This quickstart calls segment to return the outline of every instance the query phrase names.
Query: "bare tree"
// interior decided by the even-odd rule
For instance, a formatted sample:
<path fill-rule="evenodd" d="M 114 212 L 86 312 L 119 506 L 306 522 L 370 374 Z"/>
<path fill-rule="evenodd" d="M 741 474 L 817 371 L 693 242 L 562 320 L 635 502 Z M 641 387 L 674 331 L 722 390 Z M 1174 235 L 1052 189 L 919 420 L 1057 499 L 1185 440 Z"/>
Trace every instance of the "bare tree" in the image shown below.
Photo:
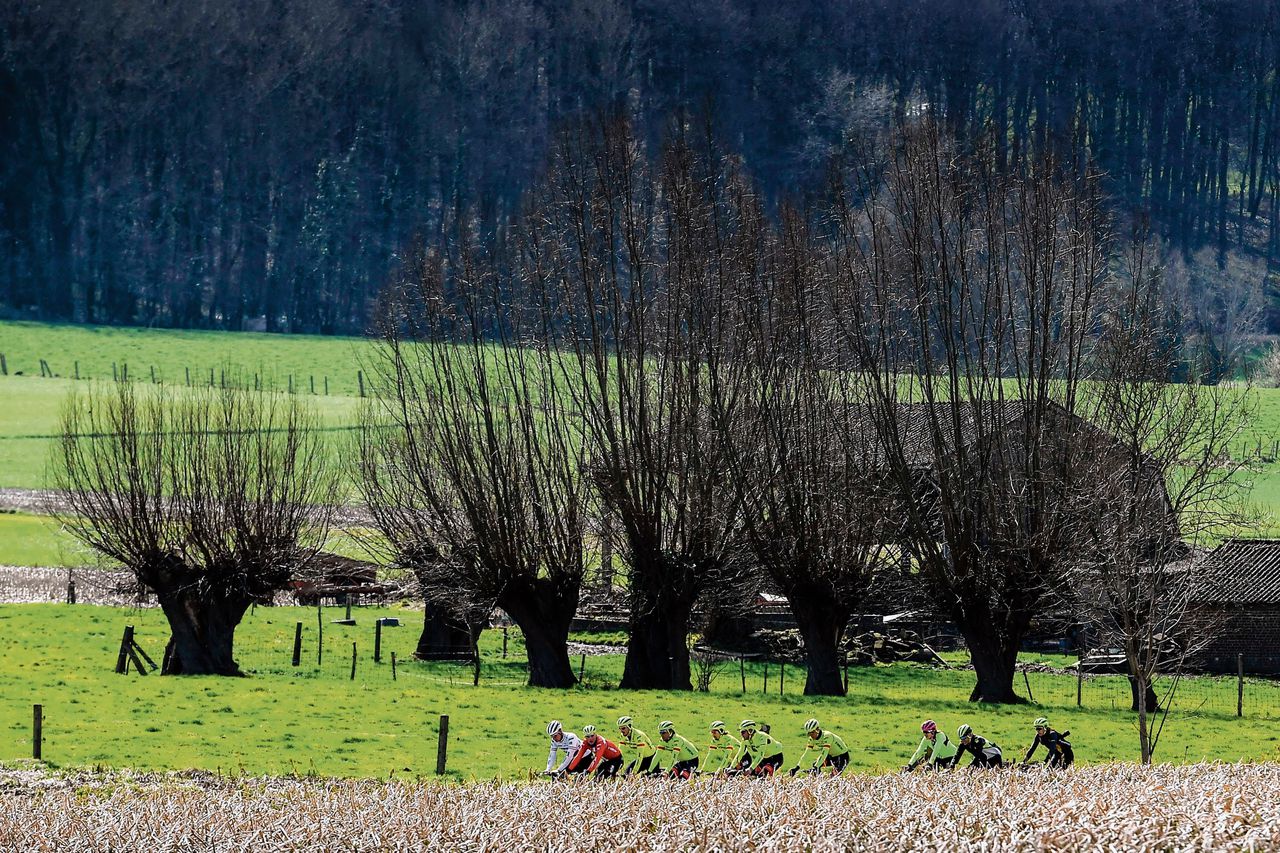
<path fill-rule="evenodd" d="M 724 303 L 736 274 L 750 274 L 752 227 L 758 220 L 758 206 L 729 161 L 705 137 L 697 151 L 688 126 L 678 123 L 656 172 L 623 118 L 582 122 L 560 134 L 547 178 L 523 221 L 524 276 L 541 299 L 546 349 L 563 351 L 564 386 L 573 393 L 591 455 L 595 484 L 615 527 L 628 574 L 631 626 L 622 687 L 691 689 L 688 641 L 691 610 L 704 589 L 731 582 L 740 501 L 723 443 L 716 436 L 711 383 L 724 374 L 715 362 L 729 358 L 735 332 Z M 722 394 L 720 409 L 733 404 Z"/>
<path fill-rule="evenodd" d="M 888 521 L 891 500 L 878 475 L 875 433 L 864 428 L 860 373 L 849 370 L 829 343 L 830 325 L 820 281 L 821 265 L 802 216 L 788 209 L 763 263 L 764 271 L 753 291 L 750 280 L 743 288 L 741 329 L 749 344 L 737 357 L 747 363 L 744 376 L 717 384 L 716 388 L 735 388 L 746 402 L 726 416 L 719 432 L 733 454 L 733 468 L 743 493 L 743 536 L 766 575 L 787 598 L 803 639 L 808 667 L 805 692 L 811 695 L 843 695 L 840 643 L 846 625 L 876 575 L 897 559 Z"/>
<path fill-rule="evenodd" d="M 1206 247 L 1187 258 L 1165 245 L 1161 291 L 1166 294 L 1167 309 L 1162 321 L 1184 334 L 1192 365 L 1198 370 L 1196 381 L 1211 385 L 1231 379 L 1240 372 L 1250 348 L 1256 345 L 1266 302 L 1267 261 L 1240 253 L 1223 254 Z M 1153 255 L 1154 247 L 1143 250 Z"/>
<path fill-rule="evenodd" d="M 1180 675 L 1184 661 L 1210 638 L 1215 626 L 1199 606 L 1213 580 L 1203 544 L 1247 522 L 1245 464 L 1229 454 L 1249 425 L 1256 399 L 1250 389 L 1202 382 L 1203 371 L 1194 368 L 1187 383 L 1166 384 L 1166 378 L 1184 355 L 1177 346 L 1180 306 L 1153 260 L 1149 241 L 1135 239 L 1108 294 L 1106 314 L 1096 355 L 1098 379 L 1083 386 L 1084 404 L 1099 432 L 1080 462 L 1091 470 L 1082 481 L 1081 505 L 1090 507 L 1090 524 L 1082 527 L 1080 588 L 1086 612 L 1097 627 L 1100 644 L 1123 648 L 1137 716 L 1141 761 L 1150 763 L 1163 725 L 1152 725 L 1151 714 L 1160 710 L 1154 687 L 1163 675 Z"/>
<path fill-rule="evenodd" d="M 55 482 L 67 495 L 61 522 L 81 542 L 134 573 L 140 592 L 155 592 L 173 632 L 164 656 L 164 674 L 241 674 L 233 656 L 234 631 L 251 603 L 270 603 L 275 592 L 306 571 L 326 536 L 337 489 L 335 472 L 327 456 L 315 415 L 297 398 L 262 394 L 239 388 L 187 390 L 175 395 L 159 387 L 140 391 L 127 381 L 73 393 L 65 405 L 53 466 Z"/>
<path fill-rule="evenodd" d="M 415 555 L 414 565 L 430 603 L 452 612 L 471 629 L 496 605 L 508 613 L 524 633 L 531 686 L 567 688 L 576 683 L 567 654 L 567 634 L 577 607 L 584 570 L 584 532 L 588 483 L 584 480 L 582 437 L 556 386 L 556 354 L 523 346 L 521 320 L 494 268 L 469 242 L 458 254 L 427 253 L 410 280 L 390 303 L 380 364 L 389 392 L 367 410 L 361 440 L 362 491 L 380 529 L 400 554 Z"/>
<path fill-rule="evenodd" d="M 1074 415 L 1107 259 L 1096 179 L 1066 176 L 1051 155 L 1028 158 L 1016 172 L 998 172 L 995 141 L 987 138 L 969 152 L 956 151 L 933 121 L 925 120 L 895 133 L 883 154 L 865 158 L 837 182 L 833 196 L 832 302 L 842 323 L 842 344 L 857 356 L 871 382 L 867 408 L 883 453 L 882 470 L 897 493 L 902 520 L 901 539 L 910 550 L 919 578 L 938 609 L 952 616 L 967 641 L 977 676 L 972 700 L 1020 702 L 1012 687 L 1017 651 L 1033 619 L 1059 585 L 1076 542 L 1071 497 L 1076 441 L 1083 423 Z"/>

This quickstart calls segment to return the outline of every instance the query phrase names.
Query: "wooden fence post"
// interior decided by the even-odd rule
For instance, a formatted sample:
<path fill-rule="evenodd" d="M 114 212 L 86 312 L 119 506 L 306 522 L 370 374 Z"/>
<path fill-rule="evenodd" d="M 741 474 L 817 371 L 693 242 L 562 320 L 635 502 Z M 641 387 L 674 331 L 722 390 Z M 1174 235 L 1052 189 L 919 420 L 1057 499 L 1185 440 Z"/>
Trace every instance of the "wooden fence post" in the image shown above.
<path fill-rule="evenodd" d="M 0 375 L 8 375 L 7 364 L 4 354 L 0 352 Z"/>
<path fill-rule="evenodd" d="M 381 663 L 381 655 L 382 633 L 383 623 L 381 618 L 375 620 L 375 640 L 374 663 Z"/>
<path fill-rule="evenodd" d="M 438 738 L 438 744 L 436 770 L 436 775 L 444 775 L 446 768 L 449 719 L 449 715 L 441 715 Z"/>
<path fill-rule="evenodd" d="M 843 691 L 846 696 L 849 690 L 848 671 L 848 655 L 846 654 L 843 661 Z"/>
<path fill-rule="evenodd" d="M 190 368 L 188 366 L 184 368 L 185 386 L 190 387 L 191 383 Z"/>
<path fill-rule="evenodd" d="M 362 371 L 358 370 L 357 374 L 358 380 L 359 392 L 359 396 L 363 398 L 365 396 L 364 381 L 363 375 Z"/>
<path fill-rule="evenodd" d="M 292 666 L 296 667 L 300 665 L 302 642 L 302 633 L 303 627 L 301 621 L 297 621 L 295 628 L 295 634 L 292 659 Z"/>
<path fill-rule="evenodd" d="M 42 736 L 43 710 L 41 704 L 33 704 L 33 759 L 38 761 L 42 760 Z"/>
<path fill-rule="evenodd" d="M 745 668 L 745 656 L 740 654 L 740 671 L 742 692 L 744 695 L 746 691 Z"/>
<path fill-rule="evenodd" d="M 317 598 L 318 639 L 317 646 L 317 666 L 322 666 L 323 638 L 323 625 L 322 606 Z"/>
<path fill-rule="evenodd" d="M 785 661 L 780 663 L 780 666 L 779 695 L 782 696 L 784 692 L 785 674 Z"/>
<path fill-rule="evenodd" d="M 764 664 L 762 686 L 762 694 L 767 694 L 768 668 L 768 661 L 765 659 Z"/>
<path fill-rule="evenodd" d="M 1024 683 L 1026 687 L 1028 694 L 1028 700 L 1034 702 L 1034 698 L 1029 682 L 1029 678 L 1026 669 L 1023 669 L 1022 673 L 1024 677 Z"/>
<path fill-rule="evenodd" d="M 80 376 L 78 360 L 73 362 L 74 366 L 74 378 L 79 381 Z"/>
<path fill-rule="evenodd" d="M 115 671 L 118 674 L 126 674 L 129 658 L 129 652 L 133 643 L 134 626 L 128 625 L 124 630 L 120 647 Z"/>
<path fill-rule="evenodd" d="M 75 580 L 69 580 L 67 587 L 67 604 L 76 604 L 77 600 Z"/>
<path fill-rule="evenodd" d="M 506 660 L 508 651 L 508 626 L 503 626 L 503 643 L 502 658 Z"/>
<path fill-rule="evenodd" d="M 329 396 L 329 382 L 326 374 L 323 379 L 324 392 L 325 396 Z"/>
<path fill-rule="evenodd" d="M 391 672 L 393 677 L 393 681 L 397 680 L 396 664 L 397 665 L 396 653 L 393 651 L 391 654 Z"/>
<path fill-rule="evenodd" d="M 1242 717 L 1244 689 L 1244 679 L 1243 654 L 1238 652 L 1237 657 L 1238 683 L 1237 708 L 1237 717 Z"/>
<path fill-rule="evenodd" d="M 1078 659 L 1077 668 L 1077 706 L 1082 707 L 1082 688 L 1083 670 L 1082 665 L 1083 661 L 1083 657 Z"/>
<path fill-rule="evenodd" d="M 585 656 L 586 658 L 585 652 L 581 654 L 579 676 L 578 680 L 580 684 L 583 681 L 585 669 Z"/>
<path fill-rule="evenodd" d="M 350 679 L 354 680 L 356 675 L 357 655 L 357 645 L 354 640 L 352 643 L 352 662 Z"/>

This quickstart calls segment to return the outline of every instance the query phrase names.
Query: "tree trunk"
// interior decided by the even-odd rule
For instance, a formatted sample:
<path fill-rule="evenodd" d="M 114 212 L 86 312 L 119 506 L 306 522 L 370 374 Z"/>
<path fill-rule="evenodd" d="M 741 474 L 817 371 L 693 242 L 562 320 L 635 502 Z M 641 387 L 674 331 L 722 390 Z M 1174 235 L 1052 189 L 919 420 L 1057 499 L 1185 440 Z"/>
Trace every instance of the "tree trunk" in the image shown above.
<path fill-rule="evenodd" d="M 791 608 L 803 639 L 808 672 L 804 691 L 806 695 L 840 696 L 844 694 L 839 643 L 848 620 L 848 610 L 832 602 L 829 598 L 814 590 L 792 589 L 788 593 Z"/>
<path fill-rule="evenodd" d="M 567 647 L 569 627 L 577 608 L 578 598 L 576 588 L 572 596 L 561 596 L 548 585 L 540 582 L 531 586 L 509 585 L 497 603 L 520 628 L 524 637 L 529 676 L 528 686 L 566 689 L 578 683 L 569 660 Z"/>
<path fill-rule="evenodd" d="M 414 656 L 420 660 L 438 660 L 456 657 L 459 652 L 471 650 L 478 638 L 478 629 L 473 635 L 465 624 L 442 608 L 428 601 L 425 608 L 423 627 Z"/>
<path fill-rule="evenodd" d="M 1128 679 L 1131 690 L 1131 710 L 1140 713 L 1144 710 L 1141 706 L 1140 697 L 1144 692 L 1140 684 L 1140 679 L 1130 674 Z M 1156 712 L 1160 710 L 1158 697 L 1151 684 L 1147 683 L 1145 688 L 1146 701 L 1145 706 L 1145 712 Z"/>
<path fill-rule="evenodd" d="M 165 650 L 162 674 L 243 676 L 233 656 L 234 632 L 252 601 L 247 597 L 233 596 L 229 597 L 199 596 L 193 586 L 184 589 L 157 593 L 160 605 L 170 625 L 171 637 Z"/>
<path fill-rule="evenodd" d="M 1130 679 L 1137 698 L 1138 728 L 1140 743 L 1140 754 L 1141 762 L 1145 765 L 1150 764 L 1152 759 L 1151 736 L 1149 725 L 1148 714 L 1149 709 L 1146 702 L 1141 700 L 1145 693 L 1155 696 L 1151 687 L 1144 678 L 1131 676 Z"/>
<path fill-rule="evenodd" d="M 968 646 L 976 677 L 976 682 L 969 701 L 1009 704 L 1021 704 L 1027 701 L 1015 693 L 1013 687 L 1021 636 L 1003 636 L 993 629 L 990 619 L 958 624 Z"/>
<path fill-rule="evenodd" d="M 621 685 L 622 689 L 659 689 L 692 690 L 688 642 L 688 629 L 692 608 L 692 602 L 667 588 L 650 592 L 647 603 L 633 598 L 629 639 Z"/>

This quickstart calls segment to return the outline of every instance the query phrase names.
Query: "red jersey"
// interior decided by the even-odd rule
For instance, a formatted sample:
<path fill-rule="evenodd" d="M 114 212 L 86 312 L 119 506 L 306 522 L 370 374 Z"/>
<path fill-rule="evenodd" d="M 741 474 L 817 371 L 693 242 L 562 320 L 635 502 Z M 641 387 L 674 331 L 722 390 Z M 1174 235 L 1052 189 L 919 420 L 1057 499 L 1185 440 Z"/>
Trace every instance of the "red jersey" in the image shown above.
<path fill-rule="evenodd" d="M 593 754 L 594 759 L 586 772 L 594 772 L 603 760 L 613 760 L 621 757 L 621 751 L 617 745 L 605 738 L 597 734 L 583 739 L 578 751 L 571 760 L 568 766 L 570 770 L 576 769 L 580 761 L 588 754 Z"/>

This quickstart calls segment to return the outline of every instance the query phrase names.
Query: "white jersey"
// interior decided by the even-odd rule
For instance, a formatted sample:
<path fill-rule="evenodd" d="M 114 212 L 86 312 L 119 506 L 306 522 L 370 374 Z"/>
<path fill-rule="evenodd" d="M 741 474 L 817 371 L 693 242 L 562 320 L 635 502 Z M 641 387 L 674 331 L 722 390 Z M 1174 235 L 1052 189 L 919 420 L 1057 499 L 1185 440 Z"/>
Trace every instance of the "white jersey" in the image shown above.
<path fill-rule="evenodd" d="M 574 733 L 564 730 L 561 739 L 558 743 L 553 738 L 550 742 L 550 750 L 546 770 L 550 772 L 558 772 L 567 768 L 568 764 L 581 746 L 581 741 Z M 557 759 L 560 752 L 564 752 L 564 756 L 557 766 Z"/>

